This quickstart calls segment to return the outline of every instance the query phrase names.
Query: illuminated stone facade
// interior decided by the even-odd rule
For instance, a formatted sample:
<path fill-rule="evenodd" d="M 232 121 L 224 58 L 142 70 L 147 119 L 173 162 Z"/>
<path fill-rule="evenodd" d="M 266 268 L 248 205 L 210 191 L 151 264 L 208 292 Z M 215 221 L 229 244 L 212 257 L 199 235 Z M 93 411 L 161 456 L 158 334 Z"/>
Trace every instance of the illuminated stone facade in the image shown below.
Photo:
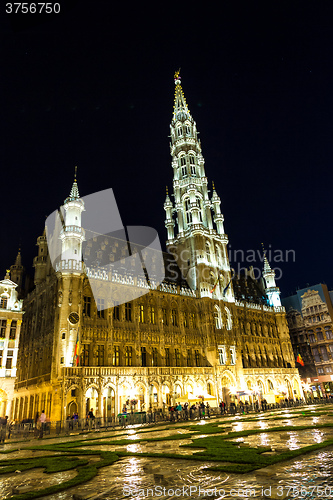
<path fill-rule="evenodd" d="M 332 300 L 333 292 L 329 292 L 327 286 L 323 284 L 317 284 L 298 291 L 294 296 L 288 297 L 283 301 L 287 310 L 287 317 L 295 359 L 300 355 L 304 363 L 304 367 L 296 363 L 299 369 L 301 377 L 309 394 L 313 393 L 314 396 L 319 397 L 333 394 L 333 309 Z"/>
<path fill-rule="evenodd" d="M 238 391 L 254 390 L 262 395 L 284 391 L 291 397 L 302 397 L 299 377 L 294 361 L 284 309 L 279 302 L 279 292 L 273 273 L 266 258 L 264 269 L 265 289 L 250 276 L 235 276 L 229 264 L 226 247 L 228 240 L 224 230 L 219 198 L 215 190 L 209 199 L 204 163 L 195 123 L 187 107 L 179 78 L 177 73 L 174 112 L 171 127 L 171 152 L 174 177 L 173 186 L 174 204 L 167 193 L 165 204 L 168 253 L 164 254 L 166 277 L 160 285 L 142 278 L 133 281 L 129 270 L 113 271 L 111 266 L 105 271 L 84 268 L 81 259 L 95 254 L 98 261 L 111 263 L 123 259 L 128 244 L 119 239 L 100 236 L 87 240 L 81 224 L 81 213 L 85 210 L 75 180 L 69 197 L 65 200 L 63 228 L 60 234 L 61 258 L 54 271 L 50 263 L 45 233 L 38 240 L 38 255 L 35 259 L 35 288 L 26 299 L 14 413 L 16 419 L 31 417 L 43 408 L 50 417 L 56 420 L 76 411 L 83 417 L 91 407 L 101 416 L 110 417 L 119 413 L 128 400 L 136 400 L 135 409 L 162 408 L 186 395 L 211 397 L 210 402 L 215 406 L 221 399 L 228 400 Z M 100 291 L 93 295 L 88 277 L 93 276 L 101 283 Z M 112 295 L 103 295 L 103 283 L 112 283 Z M 118 297 L 124 296 L 125 288 L 127 296 L 134 299 L 120 305 Z M 138 298 L 137 287 L 146 287 L 148 293 Z M 75 356 L 79 343 L 79 357 Z"/>
<path fill-rule="evenodd" d="M 19 299 L 17 290 L 18 284 L 11 279 L 10 270 L 8 270 L 6 276 L 0 283 L 0 381 L 0 417 L 11 415 L 14 392 L 14 384 L 16 375 L 16 371 L 21 324 L 22 324 L 22 300 Z M 21 284 L 22 280 L 23 268 L 21 264 L 21 256 L 19 251 L 15 264 L 11 269 L 13 278 Z"/>

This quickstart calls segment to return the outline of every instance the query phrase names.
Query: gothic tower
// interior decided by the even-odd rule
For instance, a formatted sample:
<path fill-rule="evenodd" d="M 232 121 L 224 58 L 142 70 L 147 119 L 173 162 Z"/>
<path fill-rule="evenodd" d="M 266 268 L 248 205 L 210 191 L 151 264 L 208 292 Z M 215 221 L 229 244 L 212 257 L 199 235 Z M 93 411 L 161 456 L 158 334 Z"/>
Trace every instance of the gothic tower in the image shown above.
<path fill-rule="evenodd" d="M 167 229 L 167 248 L 174 256 L 184 276 L 192 289 L 197 291 L 199 297 L 211 297 L 231 302 L 235 301 L 231 281 L 231 272 L 227 252 L 228 236 L 224 233 L 223 216 L 220 209 L 221 201 L 214 187 L 211 199 L 209 196 L 208 183 L 205 171 L 201 145 L 195 123 L 190 112 L 183 93 L 179 71 L 175 72 L 175 95 L 173 116 L 170 127 L 171 131 L 171 150 L 173 173 L 173 190 L 174 204 L 167 193 L 164 207 L 166 214 L 165 225 Z M 176 222 L 172 217 L 176 213 Z"/>

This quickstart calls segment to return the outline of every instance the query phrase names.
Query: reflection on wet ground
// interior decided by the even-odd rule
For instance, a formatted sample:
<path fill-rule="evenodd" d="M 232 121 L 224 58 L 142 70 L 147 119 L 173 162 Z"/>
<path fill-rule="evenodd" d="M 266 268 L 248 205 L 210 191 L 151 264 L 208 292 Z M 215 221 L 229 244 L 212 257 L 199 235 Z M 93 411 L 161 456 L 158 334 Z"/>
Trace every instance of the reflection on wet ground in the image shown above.
<path fill-rule="evenodd" d="M 18 471 L 1 477 L 0 486 L 0 498 L 3 500 L 11 497 L 13 493 L 20 493 L 22 487 L 33 491 L 45 488 L 49 486 L 56 485 L 67 480 L 73 479 L 78 473 L 74 470 L 49 474 L 45 474 L 43 468 L 37 468 L 35 469 L 23 472 Z"/>
<path fill-rule="evenodd" d="M 178 498 L 183 499 L 189 498 L 200 499 L 212 498 L 219 499 L 229 499 L 253 497 L 258 498 L 284 499 L 305 498 L 309 499 L 328 498 L 333 496 L 333 453 L 332 448 L 321 452 L 306 455 L 300 460 L 290 461 L 274 466 L 273 470 L 274 475 L 269 477 L 259 476 L 254 473 L 241 475 L 210 471 L 204 468 L 209 464 L 199 463 L 191 460 L 153 459 L 134 457 L 126 457 L 112 466 L 101 469 L 97 477 L 88 484 L 54 495 L 47 496 L 44 500 L 71 500 L 73 493 L 95 496 L 101 499 L 120 500 L 127 498 L 134 500 L 157 497 L 163 500 Z M 210 462 L 209 465 L 216 465 L 218 462 Z"/>
<path fill-rule="evenodd" d="M 61 443 L 71 440 L 83 440 L 85 445 L 77 449 L 78 456 L 81 450 L 122 450 L 130 452 L 172 454 L 177 453 L 190 459 L 161 458 L 133 456 L 125 457 L 112 465 L 100 469 L 96 478 L 83 485 L 43 498 L 49 500 L 71 500 L 74 493 L 104 499 L 121 500 L 127 498 L 134 500 L 157 497 L 163 500 L 178 498 L 183 499 L 192 497 L 196 499 L 217 498 L 233 499 L 250 497 L 278 499 L 308 498 L 306 499 L 333 498 L 333 447 L 308 454 L 270 467 L 272 476 L 263 476 L 256 472 L 244 475 L 210 471 L 212 465 L 221 465 L 221 462 L 202 462 L 192 459 L 191 455 L 199 451 L 201 438 L 214 435 L 205 433 L 192 435 L 192 439 L 184 438 L 177 440 L 172 439 L 152 442 L 146 441 L 152 438 L 166 438 L 176 434 L 182 435 L 192 432 L 185 428 L 187 424 L 194 426 L 199 433 L 202 425 L 211 421 L 196 421 L 176 424 L 171 427 L 168 423 L 158 428 L 158 432 L 133 427 L 120 431 L 93 433 L 68 438 L 46 439 L 43 444 Z M 263 431 L 259 434 L 232 439 L 236 444 L 270 447 L 277 452 L 297 449 L 333 438 L 333 428 L 316 428 L 316 425 L 333 422 L 331 409 L 329 415 L 312 415 L 318 409 L 298 415 L 294 410 L 286 409 L 273 414 L 268 413 L 262 414 L 254 421 L 252 416 L 223 417 L 219 420 L 211 420 L 227 432 L 244 431 L 255 429 Z M 60 482 L 74 476 L 76 471 L 68 471 L 54 474 L 44 474 L 42 468 L 19 474 L 9 474 L 1 477 L 0 498 L 7 499 L 12 493 L 12 489 L 16 484 L 37 481 L 36 489 Z M 57 453 L 51 451 L 33 451 L 23 447 L 42 444 L 36 441 L 21 444 L 21 450 L 1 457 L 4 462 L 10 458 L 29 458 Z M 97 437 L 99 441 L 131 439 L 132 443 L 125 445 L 93 445 Z M 303 430 L 279 430 L 275 432 L 267 432 L 274 427 L 310 425 L 314 427 Z M 183 448 L 179 446 L 191 443 L 198 444 L 198 448 Z M 19 445 L 6 445 L 5 448 L 13 448 Z M 273 417 L 284 417 L 274 421 Z"/>

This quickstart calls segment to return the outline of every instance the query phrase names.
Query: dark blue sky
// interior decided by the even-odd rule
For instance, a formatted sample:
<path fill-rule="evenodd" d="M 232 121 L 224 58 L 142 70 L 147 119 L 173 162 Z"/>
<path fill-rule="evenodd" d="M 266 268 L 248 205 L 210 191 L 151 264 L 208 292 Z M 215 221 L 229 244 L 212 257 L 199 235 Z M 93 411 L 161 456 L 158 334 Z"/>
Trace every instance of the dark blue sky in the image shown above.
<path fill-rule="evenodd" d="M 271 263 L 284 271 L 279 283 L 283 296 L 308 283 L 326 282 L 331 289 L 333 284 L 331 212 L 332 184 L 333 53 L 332 9 L 329 2 L 294 2 L 290 5 L 277 2 L 264 8 L 255 2 L 227 2 L 195 8 L 185 4 L 163 4 L 149 8 L 143 4 L 115 6 L 114 2 L 67 2 L 61 14 L 42 18 L 7 15 L 1 19 L 1 131 L 0 142 L 2 209 L 0 264 L 1 274 L 14 261 L 20 240 L 25 267 L 30 268 L 36 249 L 36 238 L 42 232 L 45 217 L 62 203 L 72 184 L 74 165 L 78 165 L 78 181 L 81 196 L 112 187 L 125 225 L 149 225 L 158 230 L 161 240 L 165 242 L 164 211 L 165 185 L 173 185 L 168 139 L 174 93 L 173 73 L 180 67 L 184 92 L 200 133 L 208 180 L 213 180 L 222 202 L 226 230 L 233 250 L 260 251 L 260 244 L 279 251 L 295 250 L 295 261 Z M 262 263 L 248 262 L 257 268 Z"/>

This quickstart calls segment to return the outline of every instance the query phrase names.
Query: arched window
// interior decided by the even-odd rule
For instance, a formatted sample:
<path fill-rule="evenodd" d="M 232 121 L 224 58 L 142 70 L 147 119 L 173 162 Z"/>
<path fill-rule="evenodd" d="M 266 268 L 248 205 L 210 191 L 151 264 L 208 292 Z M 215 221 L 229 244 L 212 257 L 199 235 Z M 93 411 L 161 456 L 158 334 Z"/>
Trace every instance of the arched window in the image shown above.
<path fill-rule="evenodd" d="M 226 306 L 225 309 L 227 317 L 227 324 L 226 326 L 227 330 L 231 330 L 232 328 L 232 317 L 230 311 Z"/>
<path fill-rule="evenodd" d="M 211 251 L 209 242 L 207 240 L 206 245 L 206 254 L 207 260 L 210 264 L 211 260 Z"/>
<path fill-rule="evenodd" d="M 215 320 L 215 325 L 216 329 L 221 329 L 222 327 L 222 317 L 220 308 L 216 305 L 215 306 L 215 310 L 214 314 Z"/>
<path fill-rule="evenodd" d="M 178 137 L 180 137 L 184 134 L 183 133 L 182 127 L 178 127 L 177 129 L 177 133 Z"/>
<path fill-rule="evenodd" d="M 199 209 L 198 216 L 199 222 L 202 222 L 202 206 L 200 197 L 196 196 L 196 205 Z"/>
<path fill-rule="evenodd" d="M 185 206 L 186 220 L 187 224 L 193 223 L 192 222 L 192 214 L 190 210 L 191 208 L 190 198 L 186 198 L 185 201 Z"/>

